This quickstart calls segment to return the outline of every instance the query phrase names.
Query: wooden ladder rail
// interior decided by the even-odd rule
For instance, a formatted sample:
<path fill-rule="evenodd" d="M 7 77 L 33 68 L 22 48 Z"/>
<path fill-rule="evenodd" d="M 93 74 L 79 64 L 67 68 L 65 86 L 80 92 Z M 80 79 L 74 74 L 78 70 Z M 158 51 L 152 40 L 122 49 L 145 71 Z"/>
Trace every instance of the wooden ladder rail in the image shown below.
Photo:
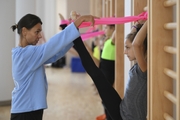
<path fill-rule="evenodd" d="M 180 8 L 180 1 L 178 0 L 177 0 L 176 7 L 176 21 L 177 25 L 176 34 L 176 40 L 177 40 L 176 44 L 177 52 L 176 61 L 177 71 L 176 69 L 177 74 L 176 89 L 176 90 L 177 94 L 176 92 L 177 103 L 176 108 L 177 106 L 176 111 L 176 119 L 179 120 L 180 120 L 180 12 L 179 14 Z"/>
<path fill-rule="evenodd" d="M 163 0 L 158 2 L 152 0 L 148 0 L 148 6 L 144 8 L 144 10 L 148 9 L 148 114 L 147 119 L 150 120 L 163 120 L 164 118 L 167 120 L 175 120 L 172 118 L 173 114 L 173 103 L 177 101 L 176 97 L 174 97 L 172 93 L 173 89 L 173 78 L 176 77 L 176 73 L 170 69 L 173 69 L 173 54 L 176 54 L 176 48 L 172 47 L 173 43 L 172 38 L 173 40 L 173 31 L 164 29 L 164 24 L 173 21 L 173 7 L 171 7 L 167 9 L 163 3 L 169 4 L 174 5 L 174 1 L 170 1 L 170 0 L 167 1 Z M 167 26 L 170 26 L 172 30 L 176 25 L 171 25 L 167 24 Z M 168 73 L 169 76 L 166 75 L 165 72 Z M 169 50 L 171 54 L 167 53 Z M 163 69 L 166 68 L 168 69 Z"/>
<path fill-rule="evenodd" d="M 164 2 L 164 6 L 167 7 L 172 7 L 170 6 L 176 5 L 176 22 L 170 23 L 166 23 L 164 26 L 165 29 L 172 30 L 176 30 L 176 47 L 169 46 L 165 46 L 164 49 L 167 52 L 171 54 L 175 54 L 176 56 L 176 72 L 167 68 L 164 69 L 164 73 L 173 79 L 176 80 L 176 95 L 174 95 L 171 93 L 167 91 L 164 91 L 164 94 L 166 98 L 170 100 L 170 101 L 176 105 L 176 120 L 180 120 L 180 63 L 179 65 L 180 57 L 180 16 L 178 11 L 180 11 L 180 1 L 178 0 L 167 0 Z M 167 120 L 175 120 L 174 118 L 166 113 L 164 113 L 164 119 Z"/>

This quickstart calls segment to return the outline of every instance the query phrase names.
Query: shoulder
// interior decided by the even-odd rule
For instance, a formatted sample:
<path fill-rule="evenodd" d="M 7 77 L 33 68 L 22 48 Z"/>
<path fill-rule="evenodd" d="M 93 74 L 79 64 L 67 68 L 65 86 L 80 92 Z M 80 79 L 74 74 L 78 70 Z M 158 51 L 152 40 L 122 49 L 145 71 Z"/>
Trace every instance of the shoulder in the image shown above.
<path fill-rule="evenodd" d="M 143 72 L 137 63 L 137 67 L 138 75 L 140 75 L 142 77 L 147 79 L 147 70 Z"/>
<path fill-rule="evenodd" d="M 135 74 L 138 76 L 144 77 L 147 78 L 147 69 L 144 73 L 140 68 L 139 66 L 136 62 L 136 64 L 133 64 L 135 65 L 131 68 L 130 73 Z"/>

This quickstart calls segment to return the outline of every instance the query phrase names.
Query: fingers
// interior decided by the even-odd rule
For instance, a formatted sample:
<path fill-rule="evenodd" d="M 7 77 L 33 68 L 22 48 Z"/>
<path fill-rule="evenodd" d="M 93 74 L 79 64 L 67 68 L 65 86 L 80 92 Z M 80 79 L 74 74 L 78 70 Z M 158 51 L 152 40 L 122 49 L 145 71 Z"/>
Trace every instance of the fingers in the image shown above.
<path fill-rule="evenodd" d="M 60 12 L 59 15 L 60 20 L 65 20 L 62 14 Z"/>
<path fill-rule="evenodd" d="M 95 19 L 100 19 L 100 18 L 96 16 L 92 16 L 91 26 L 95 27 L 94 26 L 95 24 Z"/>
<path fill-rule="evenodd" d="M 76 11 L 71 11 L 70 16 L 72 20 L 73 20 L 77 19 L 77 15 Z"/>
<path fill-rule="evenodd" d="M 93 26 L 94 28 L 95 23 L 95 19 L 99 19 L 99 17 L 90 15 L 85 15 L 81 16 L 75 19 L 74 22 L 77 28 L 78 27 L 80 26 L 82 22 L 90 22 L 91 26 Z M 78 16 L 79 16 L 79 14 L 75 15 Z M 73 21 L 72 17 L 71 18 Z M 73 15 L 72 13 L 71 15 Z"/>
<path fill-rule="evenodd" d="M 78 12 L 76 15 L 77 18 L 81 16 Z"/>
<path fill-rule="evenodd" d="M 93 19 L 92 18 L 91 25 L 92 26 L 94 27 L 95 20 Z"/>

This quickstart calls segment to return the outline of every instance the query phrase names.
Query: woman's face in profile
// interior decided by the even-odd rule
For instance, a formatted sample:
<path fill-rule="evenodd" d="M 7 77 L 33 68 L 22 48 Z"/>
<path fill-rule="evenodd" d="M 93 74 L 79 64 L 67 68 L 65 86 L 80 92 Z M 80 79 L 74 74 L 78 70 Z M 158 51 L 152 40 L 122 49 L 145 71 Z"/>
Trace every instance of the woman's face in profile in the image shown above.
<path fill-rule="evenodd" d="M 27 45 L 36 45 L 38 42 L 40 38 L 42 38 L 41 32 L 42 30 L 42 25 L 39 23 L 37 24 L 32 28 L 30 30 L 26 30 L 26 32 L 24 38 L 26 39 L 27 43 Z"/>

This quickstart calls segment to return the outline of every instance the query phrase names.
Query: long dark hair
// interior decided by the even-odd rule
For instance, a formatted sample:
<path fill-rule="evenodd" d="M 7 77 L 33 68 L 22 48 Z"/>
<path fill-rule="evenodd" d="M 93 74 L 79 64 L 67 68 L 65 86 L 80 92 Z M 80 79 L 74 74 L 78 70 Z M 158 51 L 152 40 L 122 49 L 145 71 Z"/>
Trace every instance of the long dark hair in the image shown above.
<path fill-rule="evenodd" d="M 21 34 L 22 30 L 23 27 L 27 28 L 29 30 L 35 26 L 35 25 L 39 23 L 42 24 L 42 23 L 41 19 L 37 16 L 32 14 L 27 14 L 21 18 L 18 23 L 19 24 L 12 25 L 11 27 L 13 31 L 17 28 L 17 33 L 20 34 Z"/>

